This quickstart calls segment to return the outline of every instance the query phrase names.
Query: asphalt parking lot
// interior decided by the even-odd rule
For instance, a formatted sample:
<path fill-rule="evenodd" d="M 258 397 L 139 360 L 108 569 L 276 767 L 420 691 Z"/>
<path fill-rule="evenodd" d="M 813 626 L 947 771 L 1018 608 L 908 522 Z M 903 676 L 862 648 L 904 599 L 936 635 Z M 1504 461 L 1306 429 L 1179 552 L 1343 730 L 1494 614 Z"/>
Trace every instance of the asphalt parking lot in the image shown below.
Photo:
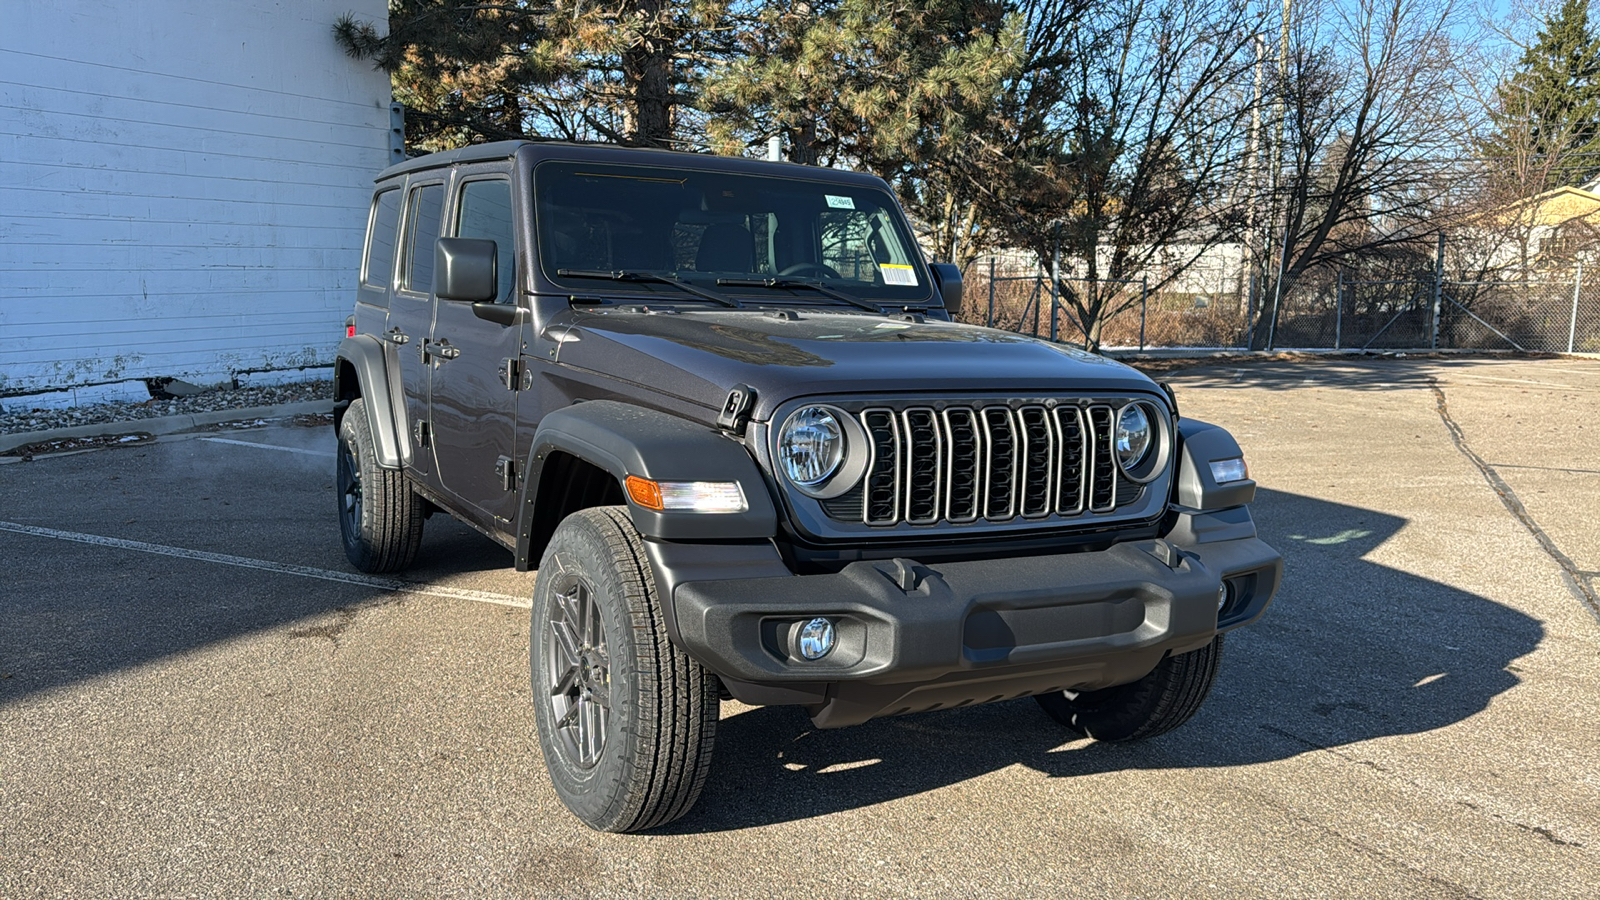
<path fill-rule="evenodd" d="M 586 831 L 557 802 L 539 760 L 526 679 L 527 601 L 535 575 L 511 572 L 509 555 L 462 525 L 431 519 L 420 565 L 401 580 L 357 576 L 344 560 L 334 516 L 332 430 L 269 426 L 0 463 L 0 898 L 67 895 L 600 897 L 951 896 L 1593 897 L 1600 893 L 1600 528 L 1600 360 L 1393 359 L 1208 366 L 1172 375 L 1184 414 L 1226 425 L 1239 437 L 1262 489 L 1255 511 L 1263 536 L 1287 557 L 1286 585 L 1262 621 L 1229 637 L 1220 686 L 1191 724 L 1142 745 L 1101 745 L 1069 738 L 1029 700 L 902 718 L 821 733 L 797 710 L 724 704 L 711 785 L 691 816 L 657 833 L 627 837 Z"/>

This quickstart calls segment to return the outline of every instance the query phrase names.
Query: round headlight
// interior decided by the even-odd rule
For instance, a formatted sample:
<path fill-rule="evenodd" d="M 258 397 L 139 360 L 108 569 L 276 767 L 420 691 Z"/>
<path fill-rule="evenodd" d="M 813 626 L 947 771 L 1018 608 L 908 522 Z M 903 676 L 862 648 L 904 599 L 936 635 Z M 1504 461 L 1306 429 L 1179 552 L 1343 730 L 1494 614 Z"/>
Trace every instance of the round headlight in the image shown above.
<path fill-rule="evenodd" d="M 1145 460 L 1153 444 L 1152 426 L 1148 416 L 1140 404 L 1130 404 L 1122 409 L 1118 415 L 1115 432 L 1115 449 L 1119 464 L 1126 471 L 1134 469 Z"/>
<path fill-rule="evenodd" d="M 778 444 L 779 462 L 786 476 L 794 483 L 802 487 L 816 487 L 836 473 L 843 463 L 845 452 L 843 428 L 839 419 L 834 413 L 823 407 L 811 406 L 801 408 L 787 418 L 780 434 Z"/>

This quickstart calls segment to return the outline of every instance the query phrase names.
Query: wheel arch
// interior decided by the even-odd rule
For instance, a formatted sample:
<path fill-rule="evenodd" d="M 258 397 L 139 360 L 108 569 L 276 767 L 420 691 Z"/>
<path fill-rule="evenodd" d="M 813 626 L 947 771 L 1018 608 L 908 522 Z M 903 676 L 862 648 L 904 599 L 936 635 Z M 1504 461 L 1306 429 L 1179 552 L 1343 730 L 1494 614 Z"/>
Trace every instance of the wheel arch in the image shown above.
<path fill-rule="evenodd" d="M 352 399 L 363 398 L 378 463 L 387 468 L 399 468 L 410 461 L 410 445 L 404 438 L 407 432 L 404 401 L 394 393 L 400 384 L 398 373 L 393 371 L 393 363 L 382 342 L 370 335 L 358 335 L 342 340 L 336 353 L 334 376 L 335 414 L 334 425 L 336 432 Z"/>
<path fill-rule="evenodd" d="M 615 401 L 589 401 L 549 414 L 540 422 L 524 466 L 516 536 L 515 560 L 518 571 L 533 570 L 562 517 L 589 506 L 625 505 L 634 527 L 648 540 L 740 540 L 772 537 L 776 532 L 776 509 L 760 469 L 741 444 L 709 428 L 670 414 Z M 749 507 L 742 513 L 713 514 L 682 511 L 658 511 L 639 506 L 627 497 L 623 482 L 630 475 L 661 481 L 733 481 L 740 485 Z"/>

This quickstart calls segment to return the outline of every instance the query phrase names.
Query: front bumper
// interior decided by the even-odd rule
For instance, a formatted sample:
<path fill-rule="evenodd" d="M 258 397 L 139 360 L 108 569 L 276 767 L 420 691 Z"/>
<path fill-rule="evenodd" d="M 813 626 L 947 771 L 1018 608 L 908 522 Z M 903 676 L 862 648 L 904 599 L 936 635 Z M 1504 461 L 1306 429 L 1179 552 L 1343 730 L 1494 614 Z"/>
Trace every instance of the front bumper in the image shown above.
<path fill-rule="evenodd" d="M 922 565 L 909 560 L 855 561 L 836 574 L 796 576 L 753 562 L 761 552 L 750 547 L 727 573 L 703 557 L 699 565 L 675 565 L 668 545 L 656 545 L 650 556 L 671 603 L 677 641 L 690 655 L 719 675 L 735 696 L 752 703 L 796 703 L 808 706 L 818 727 L 850 726 L 878 716 L 968 705 L 1060 690 L 1103 688 L 1139 679 L 1165 656 L 1201 648 L 1223 630 L 1254 620 L 1268 605 L 1281 579 L 1281 556 L 1258 539 L 1243 507 L 1225 513 L 1188 516 L 1165 539 L 1119 544 L 1103 551 Z M 806 661 L 791 651 L 791 630 L 817 615 L 836 621 L 837 646 L 821 660 Z M 1219 612 L 1219 593 L 1226 581 L 1232 592 Z"/>

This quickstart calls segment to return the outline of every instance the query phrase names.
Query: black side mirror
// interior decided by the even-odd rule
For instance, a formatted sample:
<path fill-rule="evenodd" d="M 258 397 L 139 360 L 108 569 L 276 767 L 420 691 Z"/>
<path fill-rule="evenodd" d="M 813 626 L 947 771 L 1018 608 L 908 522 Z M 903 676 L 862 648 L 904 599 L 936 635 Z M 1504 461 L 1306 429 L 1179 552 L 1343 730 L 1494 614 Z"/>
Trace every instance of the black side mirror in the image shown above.
<path fill-rule="evenodd" d="M 963 295 L 963 277 L 958 266 L 947 263 L 931 263 L 930 268 L 933 277 L 943 299 L 943 306 L 952 319 L 956 317 L 961 307 Z"/>
<path fill-rule="evenodd" d="M 440 299 L 470 301 L 494 301 L 498 294 L 497 248 L 494 240 L 466 238 L 438 238 L 435 249 L 434 292 Z"/>

